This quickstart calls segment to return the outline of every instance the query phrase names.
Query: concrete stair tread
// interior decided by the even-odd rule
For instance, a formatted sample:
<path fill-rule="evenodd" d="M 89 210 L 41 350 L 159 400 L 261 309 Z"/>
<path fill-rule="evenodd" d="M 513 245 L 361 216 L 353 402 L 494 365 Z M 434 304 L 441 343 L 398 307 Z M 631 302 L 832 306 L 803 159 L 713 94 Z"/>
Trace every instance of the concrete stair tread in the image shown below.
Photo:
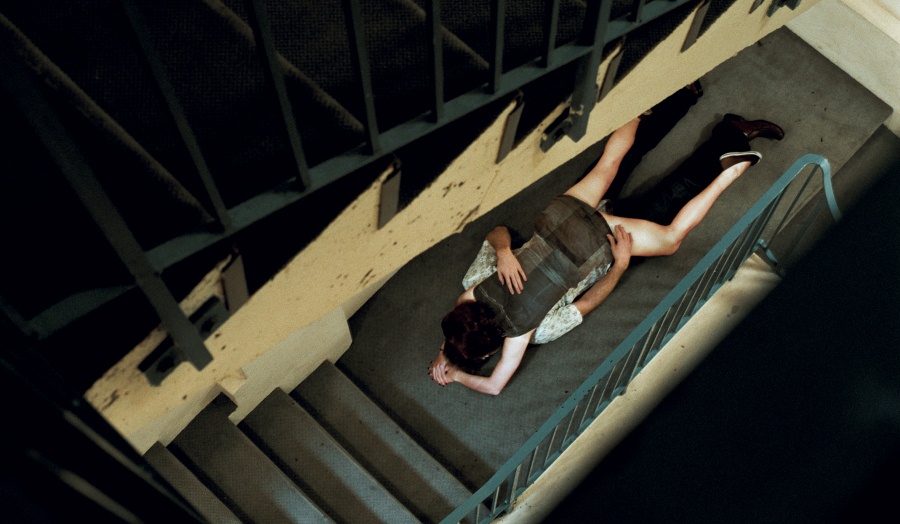
<path fill-rule="evenodd" d="M 207 520 L 219 524 L 240 524 L 241 520 L 183 464 L 162 444 L 157 443 L 144 454 L 145 460 L 174 488 Z"/>
<path fill-rule="evenodd" d="M 240 423 L 241 429 L 260 445 L 275 462 L 325 511 L 338 522 L 377 522 L 394 523 L 419 521 L 373 478 L 298 404 L 285 392 L 277 388 Z"/>
<path fill-rule="evenodd" d="M 450 473 L 376 405 L 335 366 L 326 361 L 291 393 L 345 448 L 400 500 L 424 521 L 439 521 L 472 494 Z"/>
<path fill-rule="evenodd" d="M 242 521 L 265 523 L 330 522 L 329 518 L 304 495 L 297 486 L 266 457 L 226 416 L 234 409 L 234 404 L 221 394 L 189 424 L 169 445 L 169 449 L 238 515 Z"/>

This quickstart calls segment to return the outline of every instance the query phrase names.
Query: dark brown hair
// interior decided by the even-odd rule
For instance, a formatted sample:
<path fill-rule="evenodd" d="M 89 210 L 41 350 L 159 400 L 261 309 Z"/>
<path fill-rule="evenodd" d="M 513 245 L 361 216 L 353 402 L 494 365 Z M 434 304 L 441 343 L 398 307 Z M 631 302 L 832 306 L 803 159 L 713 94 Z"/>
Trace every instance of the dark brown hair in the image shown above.
<path fill-rule="evenodd" d="M 483 303 L 475 301 L 469 301 L 458 305 L 442 319 L 441 326 L 445 337 L 444 354 L 453 363 L 468 369 L 478 369 L 485 361 L 485 357 L 491 354 L 501 347 L 503 342 L 503 333 L 495 320 L 495 313 L 490 307 Z"/>

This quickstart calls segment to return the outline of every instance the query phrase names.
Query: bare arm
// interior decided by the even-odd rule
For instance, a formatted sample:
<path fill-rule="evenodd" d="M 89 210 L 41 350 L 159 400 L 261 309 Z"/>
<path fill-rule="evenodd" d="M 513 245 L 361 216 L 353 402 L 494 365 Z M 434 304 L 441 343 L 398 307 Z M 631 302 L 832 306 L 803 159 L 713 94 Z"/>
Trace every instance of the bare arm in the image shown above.
<path fill-rule="evenodd" d="M 614 289 L 630 263 L 630 255 L 632 247 L 632 240 L 631 235 L 620 224 L 616 229 L 616 236 L 608 235 L 612 248 L 615 261 L 609 271 L 577 300 L 573 304 L 583 317 L 600 305 Z"/>
<path fill-rule="evenodd" d="M 497 254 L 497 271 L 500 282 L 508 287 L 511 293 L 517 294 L 521 293 L 524 287 L 524 283 L 527 279 L 526 275 L 519 262 L 512 252 L 511 245 L 511 237 L 507 228 L 503 226 L 498 226 L 489 233 L 486 238 L 487 242 L 494 248 Z"/>
<path fill-rule="evenodd" d="M 497 395 L 502 391 L 517 369 L 520 364 L 532 335 L 533 330 L 521 336 L 505 339 L 500 359 L 490 376 L 484 376 L 467 373 L 448 361 L 442 352 L 429 369 L 432 378 L 442 386 L 455 382 L 479 392 L 491 395 Z"/>

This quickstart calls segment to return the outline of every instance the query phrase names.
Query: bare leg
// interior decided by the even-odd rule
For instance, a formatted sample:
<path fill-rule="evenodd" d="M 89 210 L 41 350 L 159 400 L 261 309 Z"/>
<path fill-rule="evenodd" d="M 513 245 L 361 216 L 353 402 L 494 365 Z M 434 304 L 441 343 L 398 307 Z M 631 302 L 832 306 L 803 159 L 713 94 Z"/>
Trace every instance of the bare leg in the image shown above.
<path fill-rule="evenodd" d="M 687 234 L 701 222 L 721 194 L 751 166 L 750 161 L 742 161 L 725 168 L 710 185 L 686 204 L 676 216 L 672 223 L 667 226 L 644 220 L 618 217 L 603 213 L 604 217 L 612 229 L 621 224 L 633 237 L 633 255 L 646 257 L 671 255 L 677 251 Z"/>
<path fill-rule="evenodd" d="M 634 142 L 635 136 L 640 119 L 636 118 L 622 126 L 613 133 L 608 140 L 601 157 L 595 166 L 585 177 L 570 188 L 565 194 L 575 197 L 593 207 L 597 207 L 616 175 L 623 159 Z"/>

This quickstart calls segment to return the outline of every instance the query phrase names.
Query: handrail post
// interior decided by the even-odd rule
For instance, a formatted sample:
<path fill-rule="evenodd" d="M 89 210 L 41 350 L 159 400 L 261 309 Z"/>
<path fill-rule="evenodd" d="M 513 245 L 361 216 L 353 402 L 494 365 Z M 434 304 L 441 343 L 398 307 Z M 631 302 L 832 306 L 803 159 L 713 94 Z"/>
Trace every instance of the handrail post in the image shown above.
<path fill-rule="evenodd" d="M 572 113 L 577 116 L 567 134 L 576 142 L 585 136 L 590 113 L 595 105 L 599 94 L 599 88 L 597 84 L 597 76 L 602 57 L 611 10 L 612 0 L 602 0 L 589 3 L 585 18 L 585 30 L 582 36 L 582 44 L 591 46 L 592 50 L 584 57 L 578 61 L 575 90 L 572 96 Z"/>
<path fill-rule="evenodd" d="M 380 155 L 382 149 L 374 101 L 374 92 L 372 84 L 370 60 L 365 42 L 365 34 L 363 28 L 360 0 L 344 0 L 347 29 L 350 41 L 351 58 L 359 77 L 362 91 L 364 106 L 364 123 L 368 138 L 369 153 L 374 156 Z"/>
<path fill-rule="evenodd" d="M 265 71 L 275 93 L 279 106 L 283 124 L 297 171 L 301 191 L 309 190 L 312 186 L 308 164 L 303 149 L 296 121 L 284 78 L 284 73 L 280 63 L 271 30 L 262 0 L 244 0 L 257 43 L 266 66 Z"/>
<path fill-rule="evenodd" d="M 444 82 L 443 59 L 443 46 L 441 16 L 441 5 L 440 0 L 429 0 L 427 7 L 426 16 L 427 24 L 430 30 L 430 37 L 429 44 L 432 64 L 433 86 L 434 93 L 432 111 L 432 118 L 434 122 L 439 122 L 444 117 Z"/>

